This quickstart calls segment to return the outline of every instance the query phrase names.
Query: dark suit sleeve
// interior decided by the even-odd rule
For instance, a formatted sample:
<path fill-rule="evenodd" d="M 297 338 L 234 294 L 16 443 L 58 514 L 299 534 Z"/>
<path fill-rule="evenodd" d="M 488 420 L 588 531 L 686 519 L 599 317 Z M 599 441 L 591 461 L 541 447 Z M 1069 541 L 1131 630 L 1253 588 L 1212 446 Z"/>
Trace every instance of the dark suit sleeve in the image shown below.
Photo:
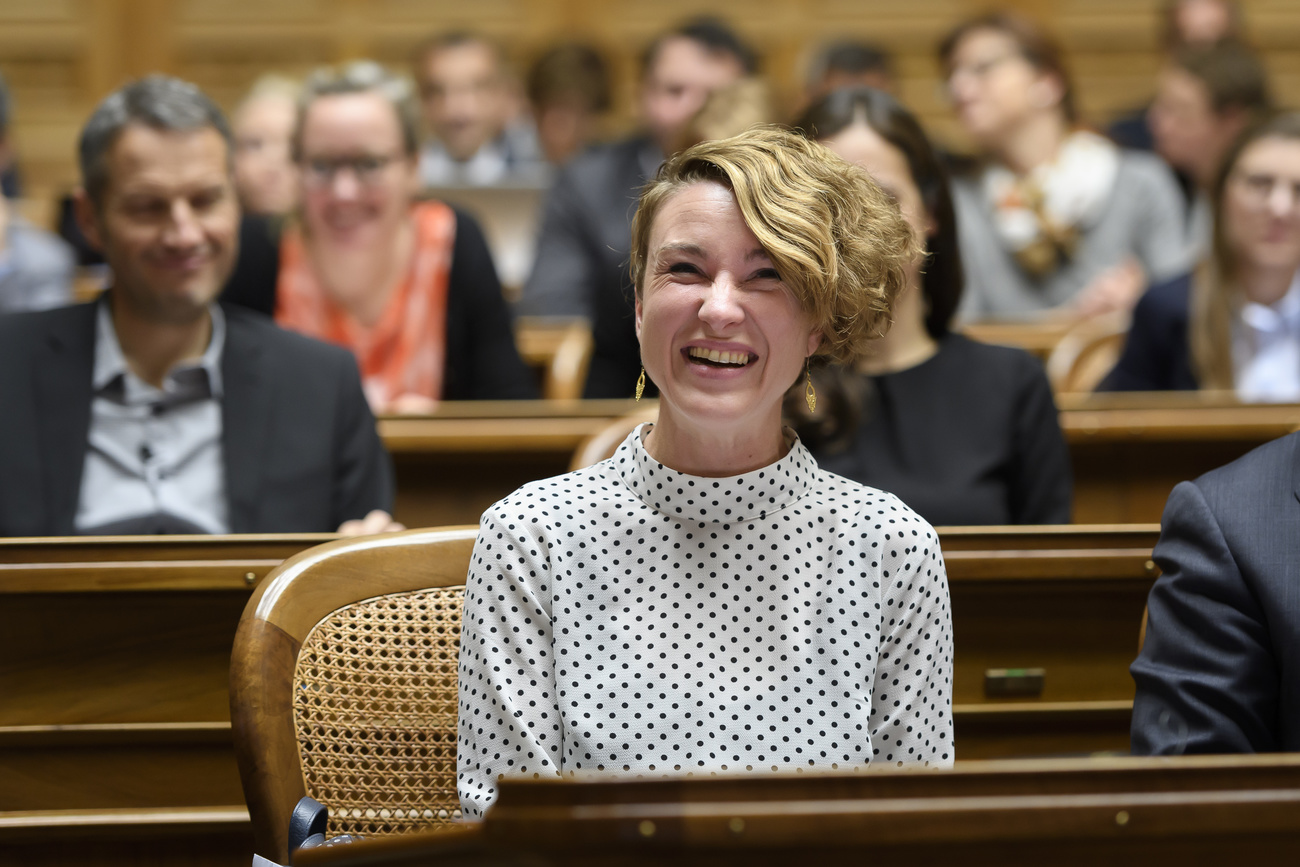
<path fill-rule="evenodd" d="M 1244 579 L 1214 513 L 1197 483 L 1183 482 L 1172 491 L 1162 519 L 1162 534 L 1153 556 L 1163 572 L 1149 595 L 1146 640 L 1139 656 L 1130 668 L 1136 684 L 1131 743 L 1134 754 L 1229 753 L 1269 751 L 1279 749 L 1274 729 L 1278 703 L 1278 671 L 1270 650 L 1264 615 Z"/>
<path fill-rule="evenodd" d="M 446 348 L 447 356 L 443 393 L 444 400 L 534 399 L 538 396 L 534 376 L 519 356 L 514 339 L 513 324 L 487 244 L 476 220 L 458 210 L 452 267 L 449 277 Z"/>
<path fill-rule="evenodd" d="M 591 241 L 584 227 L 587 223 L 586 212 L 579 189 L 580 159 L 576 166 L 573 162 L 559 173 L 544 202 L 535 259 L 517 305 L 520 315 L 594 317 L 593 299 L 599 284 L 597 273 L 600 263 L 598 258 L 593 260 L 590 250 Z"/>
<path fill-rule="evenodd" d="M 1185 277 L 1149 289 L 1139 300 L 1133 312 L 1132 320 L 1122 353 L 1116 365 L 1098 387 L 1097 391 L 1154 391 L 1195 388 L 1188 371 L 1187 298 L 1190 291 L 1190 277 Z"/>
<path fill-rule="evenodd" d="M 1013 452 L 1015 459 L 1010 486 L 1010 515 L 1013 524 L 1065 524 L 1071 521 L 1072 493 L 1072 471 L 1068 449 L 1060 425 L 1059 416 L 1048 380 L 1040 364 L 1026 354 L 1021 365 L 1020 399 L 1013 422 Z"/>
<path fill-rule="evenodd" d="M 376 423 L 363 393 L 358 366 L 351 354 L 339 353 L 340 368 L 335 378 L 339 391 L 336 415 L 333 498 L 331 519 L 335 528 L 348 520 L 363 518 L 374 509 L 393 512 L 394 480 L 391 460 L 378 433 Z"/>

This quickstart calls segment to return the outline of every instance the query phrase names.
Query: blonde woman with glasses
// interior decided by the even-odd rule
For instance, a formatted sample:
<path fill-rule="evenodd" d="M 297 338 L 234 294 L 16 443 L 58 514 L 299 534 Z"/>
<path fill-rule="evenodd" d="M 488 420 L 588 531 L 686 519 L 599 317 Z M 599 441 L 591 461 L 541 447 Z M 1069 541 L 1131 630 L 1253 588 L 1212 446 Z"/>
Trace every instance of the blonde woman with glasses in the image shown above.
<path fill-rule="evenodd" d="M 515 349 L 509 312 L 481 230 L 472 218 L 438 201 L 419 201 L 417 122 L 409 83 L 368 62 L 358 62 L 337 70 L 320 70 L 306 82 L 292 145 L 300 182 L 300 217 L 289 225 L 281 242 L 280 269 L 276 290 L 275 318 L 282 326 L 350 348 L 358 358 L 368 399 L 376 412 L 428 412 L 442 400 L 535 398 L 534 381 Z"/>

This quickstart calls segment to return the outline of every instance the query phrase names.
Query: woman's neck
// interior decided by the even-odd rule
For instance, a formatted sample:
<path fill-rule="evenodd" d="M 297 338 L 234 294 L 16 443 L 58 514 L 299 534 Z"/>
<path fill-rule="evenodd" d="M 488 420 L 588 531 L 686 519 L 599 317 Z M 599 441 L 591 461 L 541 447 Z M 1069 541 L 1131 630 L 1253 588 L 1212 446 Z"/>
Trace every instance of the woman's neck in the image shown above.
<path fill-rule="evenodd" d="M 1242 291 L 1248 301 L 1264 305 L 1273 305 L 1283 298 L 1289 291 L 1296 275 L 1296 268 L 1292 267 L 1273 268 L 1242 268 L 1240 280 Z"/>
<path fill-rule="evenodd" d="M 890 329 L 884 336 L 873 341 L 870 353 L 858 362 L 857 369 L 864 374 L 877 375 L 896 372 L 917 366 L 935 355 L 938 345 L 926 329 L 923 292 L 917 281 L 913 279 L 896 300 L 894 322 Z"/>
<path fill-rule="evenodd" d="M 373 327 L 379 320 L 388 302 L 406 274 L 413 254 L 414 227 L 410 219 L 402 222 L 388 244 L 359 249 L 334 247 L 326 243 L 315 242 L 310 235 L 305 240 L 309 259 L 321 285 L 328 296 L 354 319 L 365 327 Z"/>
<path fill-rule="evenodd" d="M 1040 166 L 1054 162 L 1070 131 L 1065 121 L 1058 113 L 1045 112 L 1029 116 L 1013 134 L 1007 136 L 1006 141 L 993 149 L 997 159 L 1017 176 L 1025 176 Z"/>
<path fill-rule="evenodd" d="M 664 466 L 689 475 L 708 477 L 730 477 L 766 467 L 784 457 L 789 449 L 780 421 L 779 409 L 770 424 L 749 426 L 731 431 L 717 431 L 706 425 L 696 425 L 677 418 L 669 405 L 661 400 L 659 417 L 642 442 L 649 455 Z"/>

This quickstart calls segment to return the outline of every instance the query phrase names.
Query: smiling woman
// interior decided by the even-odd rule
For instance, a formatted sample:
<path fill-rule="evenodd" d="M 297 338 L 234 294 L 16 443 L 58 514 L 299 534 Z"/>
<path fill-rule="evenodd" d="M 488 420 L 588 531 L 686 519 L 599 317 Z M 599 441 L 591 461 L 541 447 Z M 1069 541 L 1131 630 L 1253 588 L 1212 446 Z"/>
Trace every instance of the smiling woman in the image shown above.
<path fill-rule="evenodd" d="M 636 319 L 645 369 L 661 389 L 659 420 L 632 433 L 612 458 L 585 470 L 527 485 L 484 513 L 468 579 L 460 660 L 459 787 L 465 815 L 478 817 L 492 803 L 499 775 L 556 776 L 587 770 L 654 776 L 855 768 L 875 762 L 951 764 L 951 628 L 943 560 L 932 528 L 893 495 L 824 472 L 781 419 L 781 398 L 815 352 L 849 361 L 888 326 L 891 305 L 920 246 L 896 205 L 863 173 L 812 141 L 771 128 L 691 148 L 669 160 L 643 194 L 633 228 L 632 270 L 637 294 Z"/>
<path fill-rule="evenodd" d="M 306 82 L 292 146 L 300 180 L 300 215 L 283 236 L 275 315 L 280 325 L 350 348 L 358 358 L 368 399 L 376 412 L 430 412 L 440 400 L 535 398 L 535 384 L 515 349 L 510 319 L 482 232 L 472 218 L 438 201 L 418 201 L 417 128 L 409 83 L 366 61 L 335 70 L 320 70 Z"/>

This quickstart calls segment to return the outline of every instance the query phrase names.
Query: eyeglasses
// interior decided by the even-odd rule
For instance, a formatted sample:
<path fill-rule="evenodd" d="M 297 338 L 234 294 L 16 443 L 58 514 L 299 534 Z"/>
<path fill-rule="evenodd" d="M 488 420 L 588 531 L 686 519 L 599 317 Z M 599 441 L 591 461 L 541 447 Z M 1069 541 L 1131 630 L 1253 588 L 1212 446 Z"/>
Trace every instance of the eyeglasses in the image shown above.
<path fill-rule="evenodd" d="M 304 159 L 301 164 L 305 182 L 311 186 L 323 188 L 331 186 L 340 172 L 345 170 L 350 172 L 359 184 L 370 187 L 379 183 L 386 168 L 399 159 L 399 155 L 362 155 L 360 156 L 329 158 L 324 157 Z"/>
<path fill-rule="evenodd" d="M 1288 192 L 1289 196 L 1286 202 L 1287 210 L 1294 212 L 1300 209 L 1300 179 L 1287 178 L 1264 173 L 1234 175 L 1234 181 L 1240 191 L 1245 204 L 1252 208 L 1262 210 L 1271 206 L 1276 200 L 1279 187 Z"/>

